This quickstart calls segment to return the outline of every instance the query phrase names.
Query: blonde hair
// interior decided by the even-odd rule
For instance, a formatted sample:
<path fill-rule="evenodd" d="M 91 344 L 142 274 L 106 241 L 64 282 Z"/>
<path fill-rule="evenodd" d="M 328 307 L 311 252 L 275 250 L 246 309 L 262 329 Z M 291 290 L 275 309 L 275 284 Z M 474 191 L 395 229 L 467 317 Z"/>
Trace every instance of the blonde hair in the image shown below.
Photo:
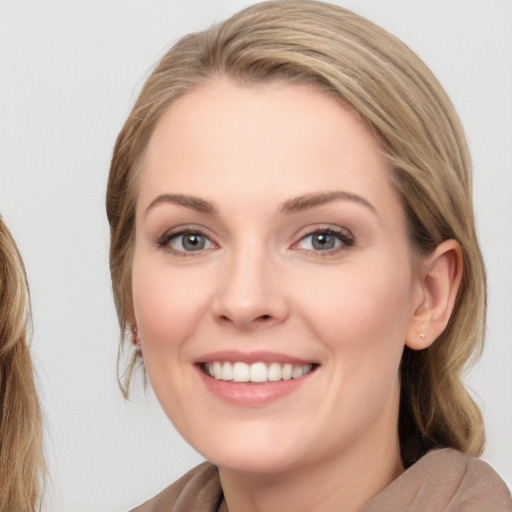
<path fill-rule="evenodd" d="M 113 154 L 107 192 L 107 213 L 111 229 L 110 265 L 116 306 L 123 339 L 129 332 L 128 325 L 133 317 L 131 295 L 131 274 L 136 196 L 136 180 L 146 147 L 157 122 L 173 101 L 217 75 L 224 75 L 243 84 L 274 81 L 305 84 L 338 98 L 356 112 L 374 133 L 394 170 L 393 181 L 407 216 L 411 246 L 418 257 L 429 253 L 444 240 L 456 239 L 462 247 L 464 267 L 462 281 L 453 313 L 447 328 L 429 349 L 416 352 L 405 348 L 401 369 L 402 385 L 400 419 L 400 432 L 404 464 L 412 463 L 433 446 L 449 446 L 473 455 L 481 454 L 484 441 L 483 421 L 479 410 L 463 386 L 462 373 L 471 356 L 480 354 L 483 341 L 486 303 L 485 271 L 476 236 L 472 206 L 471 164 L 462 128 L 450 100 L 427 66 L 401 41 L 362 17 L 336 6 L 309 0 L 277 0 L 254 5 L 205 31 L 185 36 L 167 52 L 151 74 L 118 137 Z M 127 397 L 132 370 L 141 361 L 139 352 L 134 351 L 124 377 L 120 377 L 122 391 Z"/>
<path fill-rule="evenodd" d="M 0 511 L 5 512 L 32 512 L 38 508 L 45 471 L 43 452 L 41 411 L 34 381 L 34 375 L 28 342 L 28 334 L 30 326 L 30 303 L 29 292 L 24 265 L 11 233 L 0 217 Z"/>

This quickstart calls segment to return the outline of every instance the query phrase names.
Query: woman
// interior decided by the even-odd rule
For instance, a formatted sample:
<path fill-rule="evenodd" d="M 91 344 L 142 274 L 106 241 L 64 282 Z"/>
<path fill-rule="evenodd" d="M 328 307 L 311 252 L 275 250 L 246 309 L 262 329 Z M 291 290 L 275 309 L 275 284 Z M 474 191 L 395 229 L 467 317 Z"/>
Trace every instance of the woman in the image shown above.
<path fill-rule="evenodd" d="M 0 417 L 0 511 L 32 512 L 39 509 L 39 503 L 45 468 L 42 446 L 42 425 L 41 412 L 34 382 L 33 370 L 28 343 L 29 318 L 30 314 L 29 292 L 23 262 L 10 232 L 0 217 Z"/>
<path fill-rule="evenodd" d="M 144 87 L 115 145 L 107 193 L 107 212 L 111 228 L 111 273 L 121 332 L 132 340 L 133 353 L 122 386 L 126 396 L 133 368 L 142 363 L 162 407 L 183 437 L 209 460 L 137 510 L 380 510 L 512 510 L 508 489 L 488 465 L 470 457 L 480 455 L 484 441 L 482 416 L 461 383 L 461 372 L 470 357 L 481 350 L 485 316 L 485 273 L 476 238 L 471 200 L 471 168 L 463 133 L 451 103 L 429 70 L 404 44 L 368 21 L 338 7 L 310 1 L 278 1 L 255 5 L 205 32 L 184 37 L 164 56 Z"/>

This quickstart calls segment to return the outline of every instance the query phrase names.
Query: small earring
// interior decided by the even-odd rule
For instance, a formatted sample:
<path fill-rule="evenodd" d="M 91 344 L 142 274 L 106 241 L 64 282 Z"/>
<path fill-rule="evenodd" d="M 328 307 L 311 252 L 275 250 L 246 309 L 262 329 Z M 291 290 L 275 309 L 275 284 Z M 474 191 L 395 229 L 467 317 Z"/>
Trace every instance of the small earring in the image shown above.
<path fill-rule="evenodd" d="M 131 329 L 131 343 L 137 347 L 140 347 L 141 344 L 140 335 L 136 326 L 132 326 Z"/>
<path fill-rule="evenodd" d="M 426 333 L 423 332 L 419 334 L 420 337 L 423 341 L 426 337 Z"/>

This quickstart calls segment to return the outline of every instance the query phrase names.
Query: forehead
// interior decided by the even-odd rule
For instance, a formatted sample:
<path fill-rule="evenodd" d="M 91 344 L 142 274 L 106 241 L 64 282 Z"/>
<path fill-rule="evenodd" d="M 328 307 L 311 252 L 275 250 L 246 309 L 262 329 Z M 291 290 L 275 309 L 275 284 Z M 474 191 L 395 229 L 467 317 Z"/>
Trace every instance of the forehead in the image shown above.
<path fill-rule="evenodd" d="M 266 83 L 247 86 L 238 85 L 225 77 L 213 81 L 185 95 L 174 102 L 159 120 L 145 152 L 139 184 L 139 199 L 150 200 L 150 195 L 167 188 L 166 192 L 194 194 L 203 196 L 224 190 L 251 198 L 261 193 L 269 199 L 279 191 L 284 191 L 291 196 L 307 193 L 316 189 L 327 190 L 341 188 L 354 193 L 372 183 L 389 188 L 389 167 L 378 142 L 363 122 L 338 99 L 304 85 L 277 83 Z"/>

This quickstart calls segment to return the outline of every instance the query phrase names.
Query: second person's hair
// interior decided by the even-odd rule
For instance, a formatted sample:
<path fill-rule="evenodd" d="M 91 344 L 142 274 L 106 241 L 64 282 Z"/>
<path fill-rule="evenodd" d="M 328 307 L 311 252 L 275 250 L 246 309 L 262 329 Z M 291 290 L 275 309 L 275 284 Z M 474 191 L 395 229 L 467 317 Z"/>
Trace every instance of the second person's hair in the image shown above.
<path fill-rule="evenodd" d="M 42 416 L 34 380 L 34 374 L 29 345 L 30 321 L 30 303 L 29 292 L 24 265 L 12 235 L 0 216 L 0 511 L 5 512 L 32 512 L 36 510 L 40 502 L 46 469 L 43 454 Z"/>

